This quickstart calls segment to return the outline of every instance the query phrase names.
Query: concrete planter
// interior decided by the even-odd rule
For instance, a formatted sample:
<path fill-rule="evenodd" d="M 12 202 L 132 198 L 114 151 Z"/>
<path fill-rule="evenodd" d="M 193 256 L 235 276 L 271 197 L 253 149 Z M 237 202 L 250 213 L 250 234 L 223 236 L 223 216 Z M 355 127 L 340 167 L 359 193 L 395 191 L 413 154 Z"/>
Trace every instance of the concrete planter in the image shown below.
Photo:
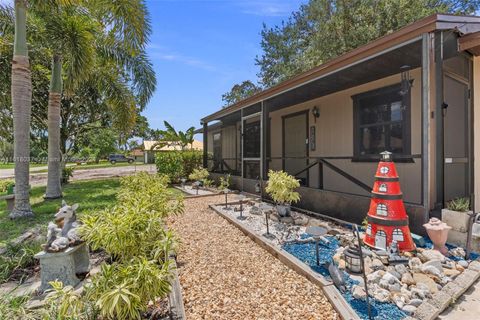
<path fill-rule="evenodd" d="M 468 225 L 470 217 L 469 218 L 469 213 L 471 213 L 471 211 L 467 212 L 463 212 L 455 211 L 447 209 L 442 209 L 442 221 L 446 223 L 448 225 L 454 230 L 462 233 L 466 233 L 468 229 Z"/>

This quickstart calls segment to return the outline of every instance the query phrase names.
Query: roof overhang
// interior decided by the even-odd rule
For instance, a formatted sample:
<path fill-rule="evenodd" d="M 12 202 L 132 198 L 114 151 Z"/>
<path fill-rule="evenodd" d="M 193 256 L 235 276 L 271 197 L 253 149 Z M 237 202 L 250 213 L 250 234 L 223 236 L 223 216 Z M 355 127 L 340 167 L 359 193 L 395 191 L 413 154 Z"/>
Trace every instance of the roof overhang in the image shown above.
<path fill-rule="evenodd" d="M 432 32 L 438 30 L 453 30 L 457 32 L 461 35 L 465 35 L 480 31 L 480 17 L 470 16 L 459 16 L 440 14 L 435 14 L 417 21 L 398 30 L 331 60 L 321 65 L 272 87 L 258 93 L 235 104 L 207 116 L 202 119 L 202 123 L 220 119 L 225 116 L 241 109 L 271 98 L 314 81 L 318 79 L 334 73 L 364 61 L 400 46 L 419 40 L 422 34 Z"/>

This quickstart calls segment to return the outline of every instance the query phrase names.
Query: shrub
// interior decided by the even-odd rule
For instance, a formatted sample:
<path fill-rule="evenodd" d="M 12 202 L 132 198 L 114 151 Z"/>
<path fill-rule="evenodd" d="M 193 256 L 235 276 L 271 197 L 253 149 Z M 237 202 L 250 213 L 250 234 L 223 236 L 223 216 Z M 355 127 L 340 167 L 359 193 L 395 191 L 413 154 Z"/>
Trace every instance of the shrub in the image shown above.
<path fill-rule="evenodd" d="M 144 172 L 121 179 L 121 186 L 118 196 L 118 205 L 98 212 L 87 213 L 82 218 L 83 225 L 80 226 L 80 233 L 89 246 L 95 249 L 103 248 L 114 259 L 111 265 L 103 264 L 99 273 L 93 277 L 91 286 L 86 289 L 85 297 L 87 301 L 95 302 L 95 307 L 104 319 L 139 319 L 142 312 L 146 310 L 148 302 L 165 296 L 170 291 L 171 271 L 172 267 L 169 258 L 169 254 L 176 249 L 177 240 L 174 233 L 165 229 L 164 218 L 171 214 L 180 214 L 183 210 L 183 196 L 172 193 L 167 187 L 169 179 L 165 176 L 149 175 Z"/>
<path fill-rule="evenodd" d="M 462 212 L 468 212 L 470 209 L 470 200 L 468 197 L 464 197 L 462 198 L 457 198 L 448 202 L 447 204 L 447 208 L 450 210 Z"/>
<path fill-rule="evenodd" d="M 0 319 L 19 319 L 26 320 L 35 319 L 35 317 L 25 309 L 25 304 L 29 301 L 29 296 L 19 296 L 17 297 L 9 295 L 1 294 L 0 297 Z"/>
<path fill-rule="evenodd" d="M 200 181 L 205 182 L 205 180 L 209 177 L 209 173 L 207 169 L 203 168 L 197 168 L 193 170 L 193 171 L 188 177 L 190 180 L 195 181 Z"/>
<path fill-rule="evenodd" d="M 34 254 L 40 250 L 40 244 L 32 242 L 32 243 L 13 245 L 11 244 L 7 245 L 6 251 L 0 256 L 0 284 L 9 280 L 14 279 L 22 282 L 24 278 L 29 276 L 23 270 L 30 267 L 34 266 L 36 262 L 34 258 Z"/>
<path fill-rule="evenodd" d="M 0 193 L 7 193 L 14 185 L 15 184 L 13 180 L 7 179 L 3 180 L 0 180 Z"/>
<path fill-rule="evenodd" d="M 44 319 L 80 320 L 94 319 L 98 318 L 97 316 L 98 312 L 92 302 L 82 297 L 80 293 L 74 291 L 73 286 L 63 286 L 63 283 L 58 281 L 53 281 L 49 284 L 53 287 L 46 299 L 46 305 L 43 311 Z"/>
<path fill-rule="evenodd" d="M 62 175 L 61 180 L 63 184 L 67 184 L 69 181 L 72 176 L 73 178 L 73 174 L 74 168 L 72 167 L 66 167 L 62 169 Z"/>
<path fill-rule="evenodd" d="M 179 181 L 183 174 L 183 159 L 180 152 L 175 152 L 157 152 L 155 156 L 155 160 L 158 174 L 165 175 L 169 177 L 170 181 L 174 183 Z"/>
<path fill-rule="evenodd" d="M 231 180 L 231 176 L 230 174 L 226 174 L 224 177 L 220 177 L 220 181 L 219 188 L 221 190 L 225 190 L 229 188 Z"/>
<path fill-rule="evenodd" d="M 202 163 L 202 159 L 203 155 L 201 151 L 189 150 L 191 151 L 179 151 L 163 152 L 159 152 L 155 154 L 156 160 L 157 172 L 160 174 L 166 175 L 170 178 L 171 182 L 175 183 L 179 181 L 181 177 L 188 177 L 192 173 L 194 169 L 200 167 Z"/>
<path fill-rule="evenodd" d="M 269 179 L 267 184 L 266 191 L 272 198 L 276 203 L 281 204 L 290 204 L 294 202 L 298 202 L 300 199 L 299 193 L 293 190 L 300 186 L 299 181 L 292 176 L 283 171 L 276 171 L 270 170 L 268 174 Z"/>

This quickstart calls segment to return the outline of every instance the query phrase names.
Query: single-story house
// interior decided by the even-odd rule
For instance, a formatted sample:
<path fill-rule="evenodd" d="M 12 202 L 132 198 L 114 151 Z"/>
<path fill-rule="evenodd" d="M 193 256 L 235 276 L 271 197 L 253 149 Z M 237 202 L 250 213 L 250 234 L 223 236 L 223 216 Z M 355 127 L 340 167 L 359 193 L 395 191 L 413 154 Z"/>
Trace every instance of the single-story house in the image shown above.
<path fill-rule="evenodd" d="M 284 170 L 301 180 L 301 201 L 295 206 L 350 221 L 360 223 L 366 215 L 370 201 L 370 193 L 380 152 L 387 150 L 393 153 L 399 175 L 410 226 L 414 232 L 423 233 L 423 225 L 431 215 L 437 215 L 450 199 L 475 195 L 475 210 L 480 210 L 480 96 L 480 17 L 436 14 L 418 21 L 230 106 L 222 109 L 201 119 L 203 135 L 204 165 L 216 178 L 225 173 L 231 173 L 235 187 L 246 192 L 255 193 L 255 185 L 265 183 L 269 169 Z"/>
<path fill-rule="evenodd" d="M 144 151 L 140 148 L 135 148 L 130 152 L 130 156 L 134 158 L 135 162 L 144 162 L 145 157 L 144 155 Z"/>
<path fill-rule="evenodd" d="M 179 142 L 173 141 L 149 141 L 147 140 L 143 142 L 144 148 L 144 157 L 145 163 L 155 163 L 155 153 L 158 152 L 181 151 L 182 147 Z M 183 150 L 199 150 L 199 151 L 203 150 L 203 142 L 196 140 L 194 140 L 192 144 L 187 145 Z"/>

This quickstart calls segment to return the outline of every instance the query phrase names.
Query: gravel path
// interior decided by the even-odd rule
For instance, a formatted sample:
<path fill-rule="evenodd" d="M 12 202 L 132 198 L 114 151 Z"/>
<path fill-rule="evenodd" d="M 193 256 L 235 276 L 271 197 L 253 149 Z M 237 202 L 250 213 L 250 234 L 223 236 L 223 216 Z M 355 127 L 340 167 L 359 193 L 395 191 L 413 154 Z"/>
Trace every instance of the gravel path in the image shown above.
<path fill-rule="evenodd" d="M 340 319 L 319 288 L 287 267 L 210 209 L 207 205 L 222 202 L 222 196 L 204 198 L 190 199 L 185 200 L 185 213 L 174 220 L 171 224 L 181 239 L 181 245 L 178 255 L 179 270 L 187 319 L 266 319 Z"/>

